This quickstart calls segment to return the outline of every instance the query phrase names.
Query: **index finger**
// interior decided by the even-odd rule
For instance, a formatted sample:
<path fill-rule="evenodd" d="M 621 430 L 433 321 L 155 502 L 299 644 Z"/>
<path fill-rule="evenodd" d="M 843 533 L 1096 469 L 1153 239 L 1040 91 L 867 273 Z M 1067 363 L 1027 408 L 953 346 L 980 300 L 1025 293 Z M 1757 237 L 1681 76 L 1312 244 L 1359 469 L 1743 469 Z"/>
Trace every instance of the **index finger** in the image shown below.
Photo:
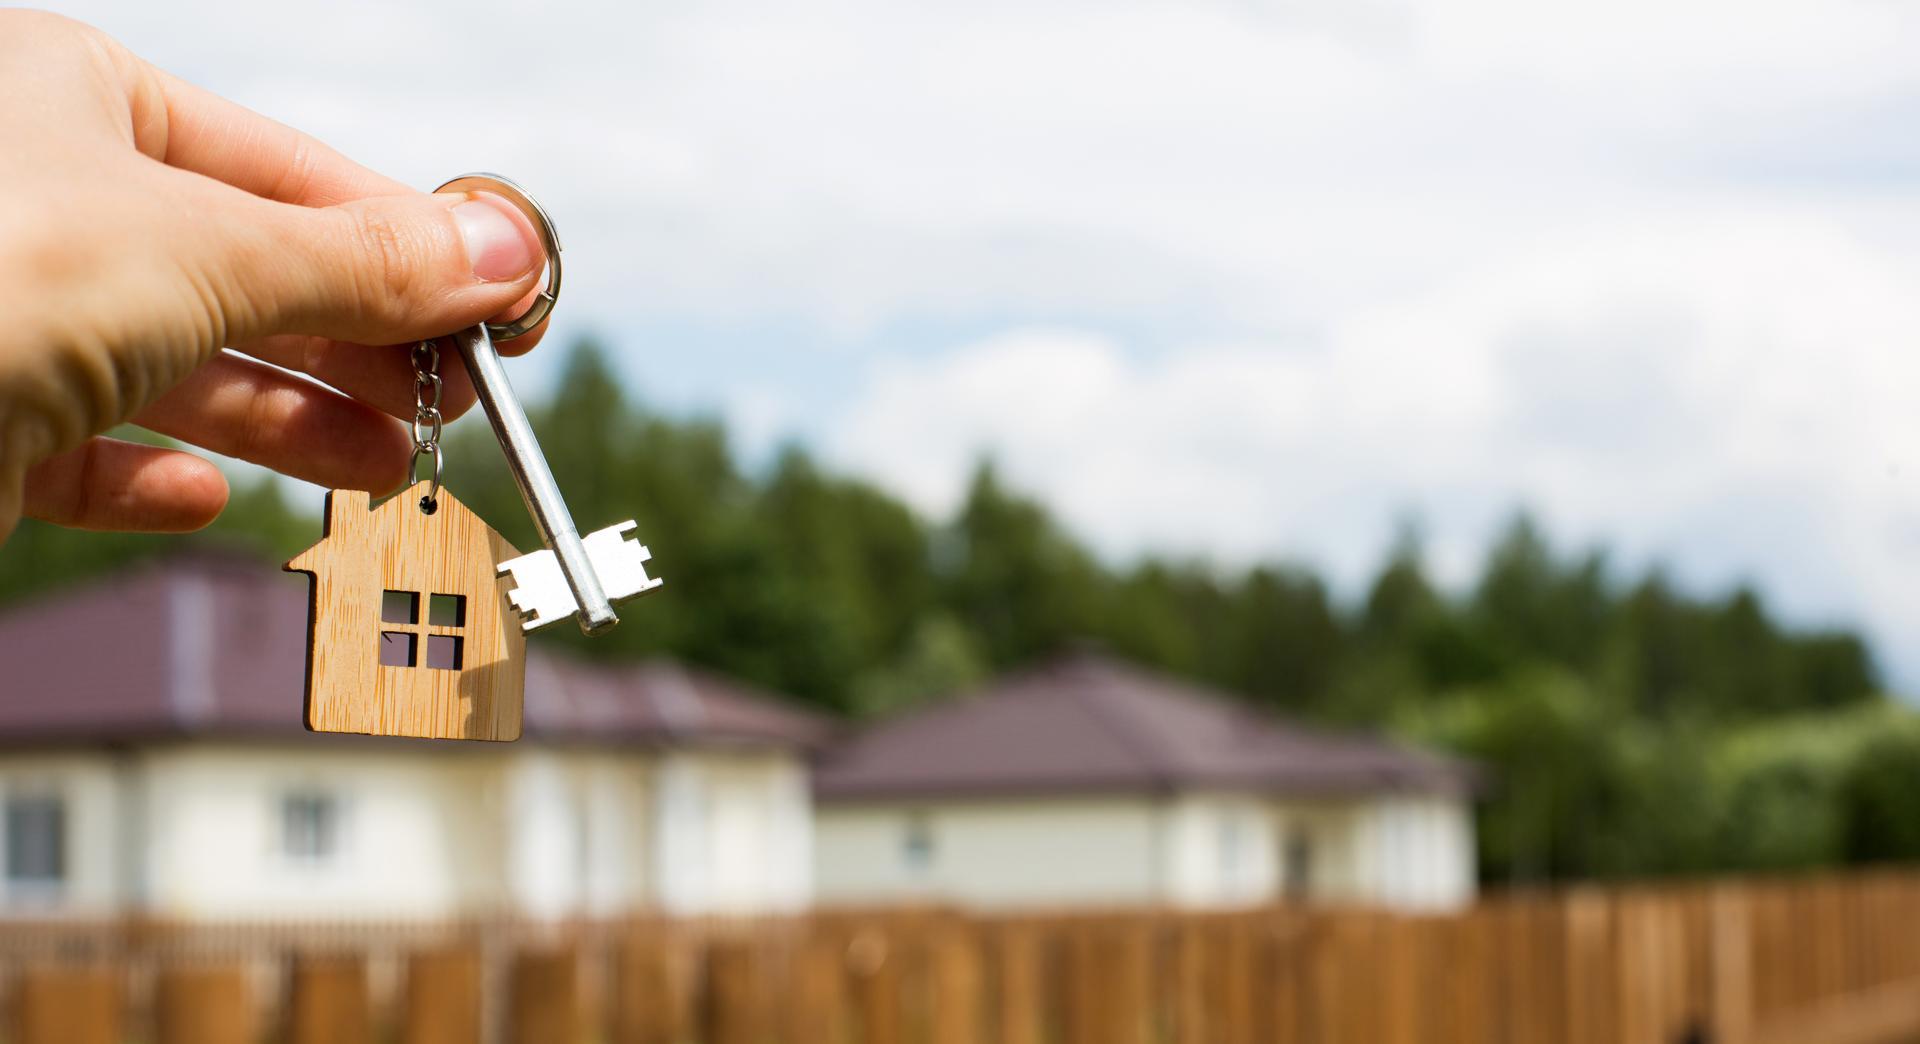
<path fill-rule="evenodd" d="M 157 69 L 153 71 L 162 92 L 166 115 L 166 139 L 160 159 L 169 165 L 203 175 L 272 201 L 320 208 L 371 196 L 410 194 L 418 190 L 367 169 L 310 136 Z"/>

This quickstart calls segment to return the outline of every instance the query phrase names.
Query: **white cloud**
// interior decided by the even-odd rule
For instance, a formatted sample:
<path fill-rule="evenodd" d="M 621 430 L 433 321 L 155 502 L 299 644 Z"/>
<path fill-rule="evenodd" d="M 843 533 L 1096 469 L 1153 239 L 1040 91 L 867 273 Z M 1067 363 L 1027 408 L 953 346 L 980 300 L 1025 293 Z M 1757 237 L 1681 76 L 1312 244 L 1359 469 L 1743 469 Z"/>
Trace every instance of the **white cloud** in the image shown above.
<path fill-rule="evenodd" d="M 83 0 L 63 6 L 122 35 L 151 58 L 317 133 L 366 161 L 423 185 L 472 166 L 509 170 L 553 203 L 578 254 L 575 306 L 617 320 L 624 306 L 723 317 L 759 308 L 860 332 L 906 312 L 1069 311 L 1128 317 L 1199 315 L 1215 325 L 1319 324 L 1327 307 L 1358 307 L 1493 251 L 1521 248 L 1648 205 L 1689 205 L 1690 194 L 1741 180 L 1719 165 L 1916 89 L 1916 9 L 1872 0 L 1532 3 L 1486 1 L 981 3 L 959 5 L 715 3 L 699 5 L 343 3 L 317 18 L 303 8 L 219 0 Z"/>
<path fill-rule="evenodd" d="M 1045 496 L 1071 524 L 1120 554 L 1156 547 L 1242 559 L 1283 553 L 1329 563 L 1350 584 L 1372 566 L 1397 512 L 1412 508 L 1426 519 L 1442 561 L 1460 579 L 1494 524 L 1518 504 L 1535 507 L 1562 538 L 1622 545 L 1633 562 L 1664 557 L 1699 584 L 1757 578 L 1804 618 L 1865 617 L 1891 642 L 1884 648 L 1905 673 L 1920 665 L 1897 643 L 1907 622 L 1920 620 L 1920 505 L 1920 354 L 1912 349 L 1920 321 L 1920 268 L 1821 223 L 1725 214 L 1688 218 L 1560 245 L 1499 268 L 1373 308 L 1308 344 L 1197 345 L 1146 358 L 1109 339 L 1068 330 L 1020 330 L 917 361 L 882 362 L 833 430 L 832 452 L 941 514 L 952 508 L 979 449 L 995 452 L 1015 479 Z"/>

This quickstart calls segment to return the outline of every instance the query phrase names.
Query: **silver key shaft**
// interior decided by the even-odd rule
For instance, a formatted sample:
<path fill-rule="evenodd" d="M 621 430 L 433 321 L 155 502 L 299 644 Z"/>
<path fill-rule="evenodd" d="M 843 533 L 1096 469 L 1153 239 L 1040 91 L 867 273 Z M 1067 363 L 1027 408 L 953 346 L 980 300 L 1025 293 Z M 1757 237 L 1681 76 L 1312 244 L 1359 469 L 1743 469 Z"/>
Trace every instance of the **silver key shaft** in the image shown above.
<path fill-rule="evenodd" d="M 480 401 L 504 450 L 508 466 L 547 547 L 553 551 L 579 610 L 579 626 L 586 635 L 599 635 L 618 624 L 618 618 L 590 562 L 586 550 L 520 402 L 513 391 L 499 355 L 483 323 L 452 335 L 467 368 Z"/>

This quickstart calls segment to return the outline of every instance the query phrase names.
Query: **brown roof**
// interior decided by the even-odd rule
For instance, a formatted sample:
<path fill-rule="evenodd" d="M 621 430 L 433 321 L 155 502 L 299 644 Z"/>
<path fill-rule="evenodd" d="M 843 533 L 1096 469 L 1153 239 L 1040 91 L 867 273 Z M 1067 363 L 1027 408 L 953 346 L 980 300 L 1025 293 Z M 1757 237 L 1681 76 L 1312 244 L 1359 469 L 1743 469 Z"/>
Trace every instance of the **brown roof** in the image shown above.
<path fill-rule="evenodd" d="M 57 594 L 8 606 L 0 615 L 0 745 L 61 742 L 108 743 L 193 735 L 314 736 L 302 724 L 308 603 L 307 580 L 251 558 L 224 553 L 195 552 L 163 559 Z M 529 647 L 524 735 L 546 740 L 814 747 L 829 734 L 824 720 L 780 703 L 777 698 L 701 671 L 660 660 L 624 665 L 593 664 Z"/>
<path fill-rule="evenodd" d="M 825 800 L 1097 792 L 1159 792 L 1211 788 L 1312 795 L 1397 791 L 1458 793 L 1471 787 L 1475 771 L 1464 763 L 1366 736 L 1312 730 L 1280 722 L 1229 697 L 1084 652 L 1003 681 L 985 690 L 881 723 L 826 751 L 816 767 L 815 792 Z"/>

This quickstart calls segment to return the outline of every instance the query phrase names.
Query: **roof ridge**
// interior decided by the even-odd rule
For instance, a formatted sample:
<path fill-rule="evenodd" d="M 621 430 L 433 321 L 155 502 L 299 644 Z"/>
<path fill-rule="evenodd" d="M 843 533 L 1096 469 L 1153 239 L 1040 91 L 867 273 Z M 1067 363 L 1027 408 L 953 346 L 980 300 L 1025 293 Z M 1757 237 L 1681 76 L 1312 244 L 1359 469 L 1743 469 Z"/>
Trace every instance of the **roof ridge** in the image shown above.
<path fill-rule="evenodd" d="M 1068 696 L 1087 711 L 1089 716 L 1121 746 L 1145 765 L 1149 781 L 1155 789 L 1172 790 L 1177 788 L 1169 764 L 1168 753 L 1150 730 L 1141 731 L 1131 719 L 1125 707 L 1112 705 L 1112 701 L 1094 700 L 1091 688 L 1084 690 L 1075 686 L 1066 686 Z M 1098 703 L 1108 703 L 1111 714 L 1104 714 Z M 1098 664 L 1108 674 L 1114 673 L 1104 664 Z"/>

